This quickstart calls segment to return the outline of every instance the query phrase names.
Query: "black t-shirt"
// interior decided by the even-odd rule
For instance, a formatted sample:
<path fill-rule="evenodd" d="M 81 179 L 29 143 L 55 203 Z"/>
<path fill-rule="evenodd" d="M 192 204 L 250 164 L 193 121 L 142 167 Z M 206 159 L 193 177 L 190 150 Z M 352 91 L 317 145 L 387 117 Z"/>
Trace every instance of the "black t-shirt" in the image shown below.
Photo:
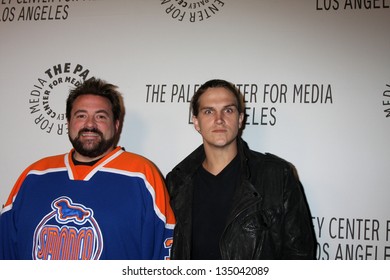
<path fill-rule="evenodd" d="M 221 259 L 219 244 L 220 238 L 225 228 L 231 207 L 234 191 L 239 179 L 239 168 L 240 162 L 237 155 L 219 174 L 215 176 L 207 171 L 201 166 L 196 173 L 195 177 L 192 216 L 192 250 L 191 259 L 203 259 L 201 260 Z"/>
<path fill-rule="evenodd" d="M 74 152 L 72 154 L 72 160 L 74 165 L 83 165 L 92 166 L 100 160 L 102 158 L 99 158 L 95 160 L 88 162 L 81 162 L 75 159 Z"/>

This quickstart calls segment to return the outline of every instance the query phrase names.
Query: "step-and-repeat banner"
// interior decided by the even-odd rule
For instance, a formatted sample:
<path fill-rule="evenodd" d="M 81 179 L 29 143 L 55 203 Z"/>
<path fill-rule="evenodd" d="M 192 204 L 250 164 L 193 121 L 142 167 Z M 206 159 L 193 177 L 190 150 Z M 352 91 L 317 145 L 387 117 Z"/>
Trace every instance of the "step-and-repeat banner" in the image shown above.
<path fill-rule="evenodd" d="M 303 0 L 283 1 L 265 0 L 133 0 L 79 1 L 61 0 L 39 1 L 0 0 L 0 126 L 1 130 L 0 201 L 4 203 L 15 181 L 26 166 L 45 156 L 67 152 L 71 147 L 68 140 L 65 113 L 65 102 L 69 89 L 93 75 L 118 85 L 124 96 L 126 115 L 120 144 L 128 150 L 144 155 L 156 163 L 164 175 L 201 143 L 200 135 L 193 130 L 189 108 L 190 97 L 202 83 L 213 78 L 227 79 L 237 85 L 245 97 L 247 119 L 243 137 L 254 150 L 276 154 L 293 163 L 297 169 L 308 200 L 318 243 L 317 258 L 321 260 L 372 259 L 390 259 L 390 191 L 389 178 L 390 156 L 390 0 Z"/>

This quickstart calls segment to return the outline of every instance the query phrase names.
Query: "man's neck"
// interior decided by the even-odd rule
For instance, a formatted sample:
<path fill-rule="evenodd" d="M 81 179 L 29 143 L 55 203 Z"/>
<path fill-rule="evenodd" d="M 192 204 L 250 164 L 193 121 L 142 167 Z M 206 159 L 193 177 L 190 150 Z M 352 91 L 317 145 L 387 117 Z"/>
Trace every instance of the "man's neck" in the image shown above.
<path fill-rule="evenodd" d="M 205 145 L 205 151 L 206 157 L 202 164 L 205 169 L 212 174 L 215 175 L 219 174 L 235 157 L 237 154 L 237 148 L 236 141 L 230 145 L 225 147 L 212 147 Z"/>
<path fill-rule="evenodd" d="M 75 159 L 74 155 L 73 153 L 72 158 L 73 164 L 76 166 L 82 165 L 87 166 L 92 166 L 96 164 L 101 158 L 96 159 L 91 161 L 79 161 Z"/>
<path fill-rule="evenodd" d="M 108 154 L 113 150 L 113 148 L 106 151 L 106 152 L 98 156 L 94 157 L 90 157 L 84 156 L 79 153 L 76 151 L 73 152 L 72 158 L 76 161 L 80 163 L 84 163 L 87 164 L 91 162 L 96 162 Z"/>

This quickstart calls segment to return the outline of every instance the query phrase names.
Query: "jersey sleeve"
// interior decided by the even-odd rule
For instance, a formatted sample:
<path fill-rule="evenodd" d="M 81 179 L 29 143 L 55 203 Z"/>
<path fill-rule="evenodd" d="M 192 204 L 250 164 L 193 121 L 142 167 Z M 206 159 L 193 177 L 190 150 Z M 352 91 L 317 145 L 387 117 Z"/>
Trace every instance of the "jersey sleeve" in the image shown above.
<path fill-rule="evenodd" d="M 31 168 L 27 168 L 19 177 L 10 193 L 6 202 L 1 212 L 0 219 L 0 260 L 7 260 L 18 259 L 16 248 L 16 228 L 14 222 L 14 213 L 13 204 L 22 185 L 30 169 Z"/>
<path fill-rule="evenodd" d="M 142 259 L 169 259 L 173 236 L 173 232 L 175 225 L 175 218 L 171 207 L 168 193 L 164 179 L 157 167 L 150 160 L 138 155 L 130 153 L 126 153 L 116 161 L 105 165 L 108 167 L 118 167 L 131 172 L 142 178 L 145 184 L 144 193 L 145 200 L 144 205 L 146 205 L 145 216 L 143 223 L 142 236 Z"/>
<path fill-rule="evenodd" d="M 15 223 L 15 217 L 18 210 L 16 205 L 22 203 L 20 193 L 24 189 L 23 184 L 25 183 L 26 179 L 33 170 L 40 171 L 53 167 L 57 168 L 59 167 L 63 167 L 63 155 L 59 155 L 57 156 L 53 156 L 49 158 L 44 158 L 32 164 L 23 171 L 17 180 L 12 189 L 7 199 L 1 212 L 0 219 L 0 259 L 20 259 L 16 250 L 18 248 L 17 243 L 17 227 Z"/>
<path fill-rule="evenodd" d="M 167 260 L 170 259 L 170 252 L 173 241 L 173 232 L 175 224 L 175 219 L 170 204 L 169 196 L 163 178 L 156 168 L 152 166 L 145 170 L 146 182 L 148 191 L 153 199 L 153 207 L 150 212 L 151 216 L 144 221 L 150 224 L 153 220 L 153 225 L 146 225 L 146 228 L 153 227 L 153 230 L 147 230 L 150 236 L 143 241 L 152 245 L 153 243 L 152 254 L 144 257 L 147 259 L 163 259 Z M 151 245 L 145 244 L 143 245 L 147 247 Z"/>

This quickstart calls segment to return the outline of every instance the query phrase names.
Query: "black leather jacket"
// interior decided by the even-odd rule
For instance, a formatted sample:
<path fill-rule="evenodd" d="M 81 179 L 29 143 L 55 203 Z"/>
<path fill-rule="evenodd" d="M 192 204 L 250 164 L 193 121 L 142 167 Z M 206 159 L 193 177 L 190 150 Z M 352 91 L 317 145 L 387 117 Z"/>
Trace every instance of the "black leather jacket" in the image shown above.
<path fill-rule="evenodd" d="M 237 188 L 233 201 L 233 207 L 224 231 L 220 240 L 220 248 L 222 259 L 315 259 L 315 238 L 309 211 L 301 185 L 291 164 L 273 155 L 260 153 L 250 150 L 247 145 L 242 139 L 238 138 L 238 150 L 241 160 L 241 183 Z M 171 259 L 190 259 L 191 253 L 191 216 L 193 189 L 193 176 L 205 157 L 203 144 L 192 153 L 172 170 L 167 176 L 167 185 L 171 200 L 171 205 L 175 213 L 177 222 L 175 227 L 173 247 L 171 253 Z"/>

